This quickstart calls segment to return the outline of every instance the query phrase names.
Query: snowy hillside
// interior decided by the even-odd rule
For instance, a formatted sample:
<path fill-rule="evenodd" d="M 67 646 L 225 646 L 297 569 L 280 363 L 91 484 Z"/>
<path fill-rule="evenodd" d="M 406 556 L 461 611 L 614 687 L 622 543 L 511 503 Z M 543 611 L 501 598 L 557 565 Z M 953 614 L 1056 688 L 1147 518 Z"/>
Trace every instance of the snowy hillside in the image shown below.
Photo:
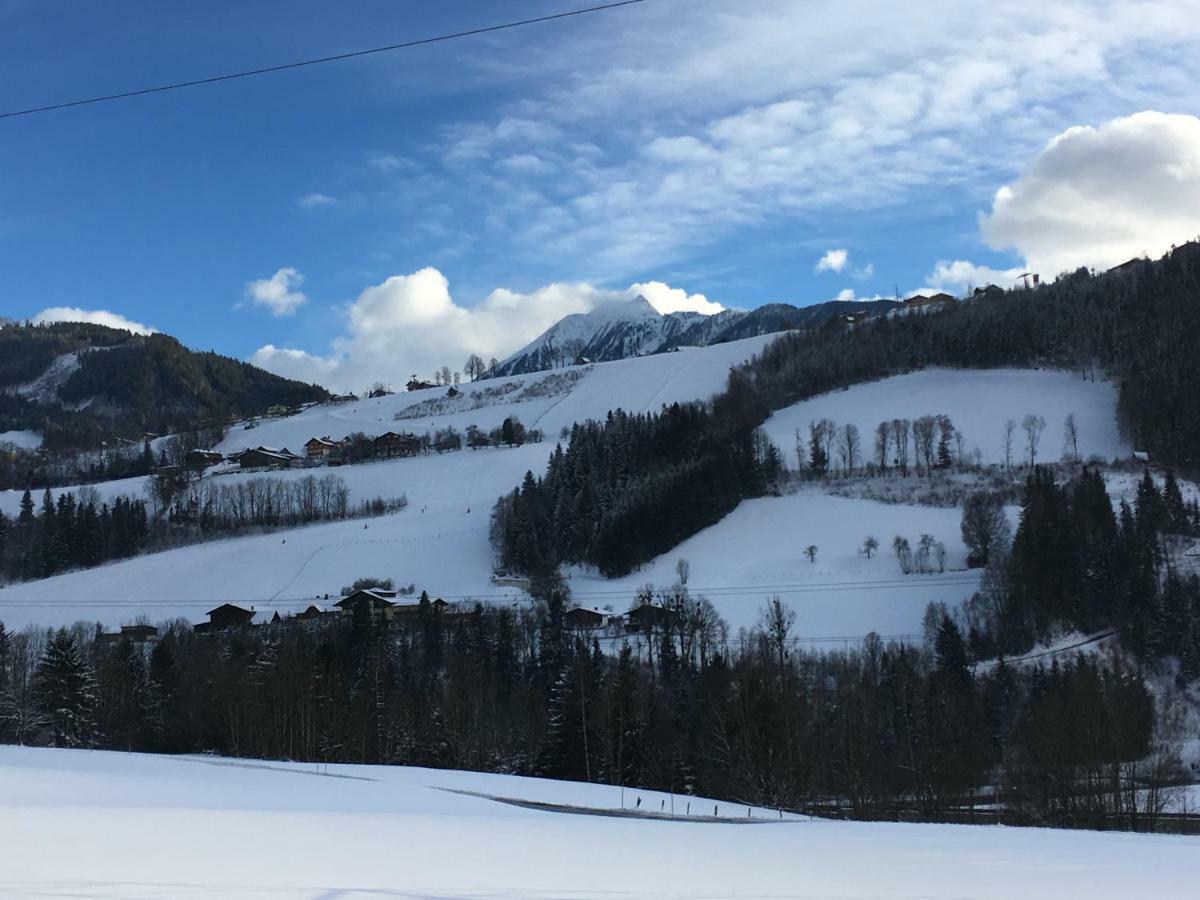
<path fill-rule="evenodd" d="M 528 778 L 386 766 L 318 766 L 231 759 L 0 747 L 0 841 L 6 850 L 2 891 L 9 896 L 303 898 L 605 898 L 858 897 L 993 898 L 1183 898 L 1195 895 L 1195 838 L 973 826 L 846 823 L 783 817 L 772 811 L 722 803 L 703 800 L 673 797 L 677 820 L 621 815 L 621 788 Z M 624 807 L 669 811 L 672 797 L 628 788 Z M 533 809 L 494 798 L 542 804 Z"/>
<path fill-rule="evenodd" d="M 1080 456 L 1085 459 L 1094 454 L 1107 460 L 1129 457 L 1132 448 L 1119 436 L 1116 420 L 1116 386 L 1107 382 L 1086 382 L 1074 374 L 1055 370 L 963 370 L 929 369 L 818 396 L 773 414 L 764 427 L 770 437 L 795 467 L 795 433 L 798 428 L 807 439 L 809 423 L 827 417 L 839 425 L 854 423 L 861 433 L 864 459 L 871 459 L 875 428 L 883 420 L 946 414 L 964 435 L 968 454 L 978 449 L 984 463 L 1004 463 L 1003 428 L 1009 418 L 1018 424 L 1013 440 L 1014 462 L 1026 456 L 1020 423 L 1027 414 L 1041 415 L 1047 423 L 1038 452 L 1038 461 L 1059 461 L 1063 451 L 1063 428 L 1066 417 L 1073 413 L 1078 424 Z"/>
<path fill-rule="evenodd" d="M 497 497 L 515 488 L 526 471 L 541 473 L 563 427 L 616 407 L 654 411 L 667 402 L 705 397 L 721 389 L 729 367 L 757 352 L 771 337 L 762 338 L 570 370 L 491 380 L 464 386 L 463 396 L 448 402 L 444 388 L 308 409 L 295 417 L 263 421 L 256 429 L 231 431 L 222 449 L 228 451 L 253 444 L 299 449 L 310 436 L 398 430 L 424 431 L 448 425 L 493 428 L 510 414 L 546 431 L 546 442 L 515 448 L 493 448 L 342 467 L 283 471 L 269 477 L 288 479 L 332 471 L 346 482 L 354 500 L 406 495 L 410 506 L 400 513 L 364 521 L 349 521 L 197 545 L 0 589 L 0 620 L 14 628 L 30 622 L 51 625 L 98 619 L 113 627 L 143 612 L 156 621 L 180 615 L 200 622 L 207 610 L 226 600 L 290 613 L 362 576 L 389 577 L 451 600 L 520 601 L 520 590 L 492 582 L 493 558 L 488 536 L 489 516 Z M 975 591 L 979 575 L 966 571 L 957 509 L 889 505 L 807 491 L 747 502 L 721 521 L 623 579 L 609 582 L 579 570 L 570 573 L 571 592 L 581 605 L 624 610 L 642 585 L 670 586 L 678 558 L 690 560 L 692 591 L 709 597 L 734 630 L 754 624 L 765 601 L 776 593 L 797 609 L 797 634 L 808 639 L 915 634 L 928 601 L 959 602 Z M 1109 385 L 1085 383 L 1061 372 L 922 372 L 813 399 L 771 417 L 767 429 L 790 456 L 793 430 L 820 416 L 858 423 L 866 436 L 881 417 L 945 411 L 974 443 L 999 432 L 1004 419 L 1040 411 L 1050 422 L 1072 410 L 1079 418 L 1083 453 L 1123 453 L 1113 425 L 1115 396 Z M 896 534 L 915 542 L 923 533 L 946 545 L 946 571 L 940 575 L 903 575 L 889 545 Z M 101 497 L 142 492 L 142 479 L 97 485 Z M 883 551 L 869 561 L 859 551 L 868 534 L 878 538 Z M 0 494 L 0 509 L 15 514 L 19 493 Z M 1059 438 L 1048 427 L 1043 454 L 1057 456 Z M 814 563 L 802 556 L 809 544 L 819 547 Z M 254 476 L 227 474 L 214 477 L 231 481 Z"/>

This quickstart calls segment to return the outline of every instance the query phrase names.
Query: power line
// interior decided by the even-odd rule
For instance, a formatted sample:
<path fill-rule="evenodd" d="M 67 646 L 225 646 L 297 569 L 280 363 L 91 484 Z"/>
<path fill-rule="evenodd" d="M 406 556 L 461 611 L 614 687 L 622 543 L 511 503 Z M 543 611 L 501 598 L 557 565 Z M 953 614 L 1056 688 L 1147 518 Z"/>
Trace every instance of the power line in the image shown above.
<path fill-rule="evenodd" d="M 274 73 L 357 58 L 507 30 L 639 4 L 647 0 L 617 0 L 608 3 L 552 14 L 371 48 L 185 81 L 170 83 L 139 89 L 0 113 L 0 119 L 12 118 L 147 95 L 200 86 L 254 76 Z"/>

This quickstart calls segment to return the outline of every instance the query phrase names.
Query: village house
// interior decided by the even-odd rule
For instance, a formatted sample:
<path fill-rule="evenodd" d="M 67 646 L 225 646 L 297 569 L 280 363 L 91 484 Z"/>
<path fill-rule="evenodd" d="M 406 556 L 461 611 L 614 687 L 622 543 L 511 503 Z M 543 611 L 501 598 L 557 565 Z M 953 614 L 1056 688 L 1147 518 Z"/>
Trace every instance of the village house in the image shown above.
<path fill-rule="evenodd" d="M 262 446 L 239 451 L 228 458 L 237 463 L 242 470 L 265 468 L 281 468 L 289 466 L 300 458 L 286 448 L 279 449 Z"/>
<path fill-rule="evenodd" d="M 952 308 L 956 302 L 955 298 L 949 294 L 941 292 L 929 296 L 917 295 L 907 298 L 901 311 L 905 314 L 923 314 L 942 311 Z"/>
<path fill-rule="evenodd" d="M 210 633 L 231 628 L 249 625 L 254 618 L 255 614 L 252 610 L 230 603 L 225 603 L 207 612 L 210 622 L 197 624 L 193 629 L 198 633 Z"/>
<path fill-rule="evenodd" d="M 600 628 L 605 624 L 606 618 L 604 614 L 597 610 L 583 607 L 576 607 L 566 612 L 563 617 L 565 626 L 574 630 L 592 630 Z"/>
<path fill-rule="evenodd" d="M 644 603 L 631 608 L 627 614 L 627 631 L 634 633 L 650 633 L 655 629 L 661 627 L 669 622 L 671 615 L 669 610 L 655 603 Z"/>
<path fill-rule="evenodd" d="M 218 451 L 202 449 L 194 449 L 187 452 L 184 457 L 184 467 L 191 472 L 203 473 L 203 471 L 224 461 L 223 455 Z"/>
<path fill-rule="evenodd" d="M 414 435 L 405 433 L 397 433 L 389 431 L 374 438 L 373 447 L 376 456 L 386 458 L 418 455 L 421 449 L 420 439 Z"/>
<path fill-rule="evenodd" d="M 433 388 L 437 386 L 435 384 L 419 379 L 414 375 L 406 384 L 406 389 L 410 392 Z"/>
<path fill-rule="evenodd" d="M 390 619 L 392 615 L 391 610 L 395 605 L 396 591 L 380 588 L 363 588 L 355 591 L 337 601 L 334 606 L 343 612 L 351 614 L 363 612 L 373 616 L 381 615 Z"/>
<path fill-rule="evenodd" d="M 322 437 L 313 437 L 306 442 L 305 447 L 306 457 L 310 460 L 322 460 L 327 459 L 331 452 L 340 445 L 327 436 Z"/>
<path fill-rule="evenodd" d="M 144 624 L 123 625 L 119 632 L 105 633 L 97 635 L 97 642 L 102 643 L 118 643 L 122 640 L 127 640 L 135 644 L 144 644 L 157 640 L 158 630 L 156 626 Z"/>

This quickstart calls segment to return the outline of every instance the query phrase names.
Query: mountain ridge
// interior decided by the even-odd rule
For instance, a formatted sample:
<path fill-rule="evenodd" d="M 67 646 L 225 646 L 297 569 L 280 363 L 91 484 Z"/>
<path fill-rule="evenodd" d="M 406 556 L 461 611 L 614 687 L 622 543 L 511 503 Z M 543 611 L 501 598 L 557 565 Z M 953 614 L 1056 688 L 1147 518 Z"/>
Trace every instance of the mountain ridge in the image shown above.
<path fill-rule="evenodd" d="M 509 356 L 488 373 L 488 377 L 502 377 L 551 369 L 579 361 L 600 362 L 671 351 L 685 346 L 704 346 L 777 332 L 817 326 L 838 315 L 866 311 L 868 315 L 879 314 L 902 304 L 888 300 L 854 301 L 830 301 L 805 307 L 779 303 L 765 305 L 752 310 L 727 310 L 711 315 L 688 311 L 660 314 L 644 296 L 639 295 L 630 301 L 602 305 L 587 313 L 579 313 L 564 317 L 522 348 Z"/>

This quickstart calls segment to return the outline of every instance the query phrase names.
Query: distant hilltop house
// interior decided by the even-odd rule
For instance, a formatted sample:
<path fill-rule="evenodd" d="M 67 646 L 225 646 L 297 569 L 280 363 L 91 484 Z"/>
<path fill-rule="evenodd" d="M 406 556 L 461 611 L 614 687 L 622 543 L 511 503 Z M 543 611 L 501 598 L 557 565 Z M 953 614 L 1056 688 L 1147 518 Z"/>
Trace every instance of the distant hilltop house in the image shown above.
<path fill-rule="evenodd" d="M 437 386 L 433 383 L 418 379 L 415 375 L 406 383 L 406 389 L 410 392 L 433 388 Z"/>
<path fill-rule="evenodd" d="M 584 607 L 576 607 L 563 614 L 564 624 L 569 628 L 576 630 L 592 630 L 602 628 L 607 623 L 607 616 L 601 611 Z"/>
<path fill-rule="evenodd" d="M 359 398 L 353 393 L 349 393 L 347 394 L 335 394 L 331 396 L 328 402 L 333 404 L 353 402 Z"/>
<path fill-rule="evenodd" d="M 327 459 L 331 452 L 340 446 L 340 442 L 335 442 L 328 436 L 322 437 L 314 437 L 309 439 L 304 446 L 306 457 L 310 460 L 320 460 Z"/>
<path fill-rule="evenodd" d="M 374 438 L 373 447 L 376 456 L 387 457 L 415 456 L 419 454 L 421 449 L 421 441 L 416 435 L 389 431 Z"/>
<path fill-rule="evenodd" d="M 971 295 L 971 299 L 975 300 L 982 299 L 993 299 L 1004 296 L 1004 289 L 994 284 L 990 284 L 983 287 L 978 287 L 974 289 Z"/>
<path fill-rule="evenodd" d="M 122 640 L 127 640 L 132 643 L 141 644 L 152 642 L 158 639 L 158 630 L 156 626 L 145 624 L 134 624 L 122 626 L 119 632 L 103 633 L 97 636 L 97 640 L 102 643 L 118 643 Z"/>
<path fill-rule="evenodd" d="M 917 295 L 907 298 L 902 309 L 905 314 L 923 314 L 945 310 L 953 307 L 957 301 L 952 295 L 942 292 L 927 296 Z"/>
<path fill-rule="evenodd" d="M 301 458 L 286 448 L 280 449 L 260 446 L 253 448 L 242 450 L 230 455 L 230 461 L 236 462 L 242 470 L 265 468 L 282 468 L 287 467 Z"/>
<path fill-rule="evenodd" d="M 213 633 L 233 628 L 278 623 L 282 620 L 278 611 L 263 611 L 257 612 L 252 608 L 248 609 L 232 603 L 224 603 L 208 612 L 209 622 L 194 625 L 194 631 L 198 634 Z"/>
<path fill-rule="evenodd" d="M 420 608 L 421 599 L 401 594 L 397 591 L 379 588 L 365 588 L 352 592 L 333 605 L 344 613 L 355 614 L 367 614 L 373 617 L 380 617 L 390 622 L 417 614 Z M 445 600 L 438 598 L 430 601 L 433 611 L 446 612 L 450 606 Z"/>

